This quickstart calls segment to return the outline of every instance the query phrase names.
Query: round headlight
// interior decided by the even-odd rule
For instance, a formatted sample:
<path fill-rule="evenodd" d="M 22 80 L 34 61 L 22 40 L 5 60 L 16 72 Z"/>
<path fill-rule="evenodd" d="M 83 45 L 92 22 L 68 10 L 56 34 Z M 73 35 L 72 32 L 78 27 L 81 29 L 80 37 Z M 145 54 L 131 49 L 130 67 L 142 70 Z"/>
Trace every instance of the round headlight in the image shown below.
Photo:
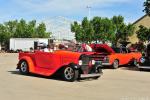
<path fill-rule="evenodd" d="M 82 65 L 82 60 L 79 60 L 79 65 Z"/>
<path fill-rule="evenodd" d="M 146 59 L 142 57 L 140 60 L 141 63 L 143 63 L 147 60 Z"/>
<path fill-rule="evenodd" d="M 92 60 L 92 65 L 96 64 L 95 63 L 95 60 Z"/>

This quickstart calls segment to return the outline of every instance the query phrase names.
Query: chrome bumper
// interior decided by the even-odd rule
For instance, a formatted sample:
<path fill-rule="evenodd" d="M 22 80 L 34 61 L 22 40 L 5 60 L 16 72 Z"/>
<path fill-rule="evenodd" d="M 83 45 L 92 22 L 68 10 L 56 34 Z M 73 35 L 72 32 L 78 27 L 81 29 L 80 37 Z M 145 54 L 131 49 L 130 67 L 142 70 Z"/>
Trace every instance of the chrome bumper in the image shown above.
<path fill-rule="evenodd" d="M 138 68 L 149 69 L 150 69 L 150 66 L 138 66 Z"/>
<path fill-rule="evenodd" d="M 79 77 L 84 78 L 91 78 L 89 77 L 93 78 L 91 77 L 97 77 L 102 75 L 104 73 L 100 73 L 96 74 L 81 74 L 81 76 Z"/>
<path fill-rule="evenodd" d="M 112 64 L 108 63 L 103 63 L 102 61 L 102 65 L 106 66 L 110 66 Z"/>

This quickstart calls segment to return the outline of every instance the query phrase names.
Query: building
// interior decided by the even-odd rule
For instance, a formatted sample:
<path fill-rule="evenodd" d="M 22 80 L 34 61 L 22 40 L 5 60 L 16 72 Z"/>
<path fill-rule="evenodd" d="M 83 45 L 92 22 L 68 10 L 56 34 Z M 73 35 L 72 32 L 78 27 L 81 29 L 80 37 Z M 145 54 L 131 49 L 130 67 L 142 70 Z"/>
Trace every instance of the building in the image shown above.
<path fill-rule="evenodd" d="M 133 36 L 129 37 L 129 41 L 134 44 L 135 43 L 139 41 L 137 37 L 136 32 L 137 31 L 139 30 L 139 26 L 142 25 L 148 28 L 150 28 L 150 17 L 147 15 L 145 15 L 143 16 L 137 20 L 133 23 L 135 26 L 135 30 Z"/>
<path fill-rule="evenodd" d="M 47 27 L 47 31 L 52 32 L 51 38 L 58 40 L 64 40 L 62 39 L 70 40 L 74 40 L 75 39 L 75 35 L 72 31 L 71 33 L 71 24 L 75 21 L 61 16 L 57 16 L 59 17 L 54 17 L 43 20 L 43 21 L 46 25 Z"/>

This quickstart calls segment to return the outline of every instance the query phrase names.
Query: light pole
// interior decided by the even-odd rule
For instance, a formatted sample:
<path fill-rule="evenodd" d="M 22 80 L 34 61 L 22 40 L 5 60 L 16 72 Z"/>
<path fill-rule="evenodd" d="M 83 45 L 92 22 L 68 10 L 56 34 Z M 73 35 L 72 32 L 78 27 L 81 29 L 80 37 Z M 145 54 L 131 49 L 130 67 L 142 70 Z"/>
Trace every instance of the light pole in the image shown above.
<path fill-rule="evenodd" d="M 91 9 L 92 7 L 91 6 L 87 6 L 88 12 L 88 18 L 90 21 L 91 13 Z"/>

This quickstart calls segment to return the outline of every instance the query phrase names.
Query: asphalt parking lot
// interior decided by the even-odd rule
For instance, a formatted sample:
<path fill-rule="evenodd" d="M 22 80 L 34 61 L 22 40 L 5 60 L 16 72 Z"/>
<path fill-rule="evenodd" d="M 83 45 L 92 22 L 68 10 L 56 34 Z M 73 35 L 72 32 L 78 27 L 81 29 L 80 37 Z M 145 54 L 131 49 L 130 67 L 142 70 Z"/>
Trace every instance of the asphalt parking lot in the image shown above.
<path fill-rule="evenodd" d="M 16 70 L 17 58 L 18 54 L 9 54 L 5 53 L 5 54 L 0 53 L 0 100 L 150 100 L 150 71 L 139 71 L 134 68 L 129 68 L 123 67 L 116 70 L 110 69 L 105 69 L 104 68 L 102 77 L 97 80 L 83 80 L 79 82 L 66 82 L 58 79 L 52 78 L 46 78 L 33 75 L 25 76 L 27 75 L 20 75 Z"/>

